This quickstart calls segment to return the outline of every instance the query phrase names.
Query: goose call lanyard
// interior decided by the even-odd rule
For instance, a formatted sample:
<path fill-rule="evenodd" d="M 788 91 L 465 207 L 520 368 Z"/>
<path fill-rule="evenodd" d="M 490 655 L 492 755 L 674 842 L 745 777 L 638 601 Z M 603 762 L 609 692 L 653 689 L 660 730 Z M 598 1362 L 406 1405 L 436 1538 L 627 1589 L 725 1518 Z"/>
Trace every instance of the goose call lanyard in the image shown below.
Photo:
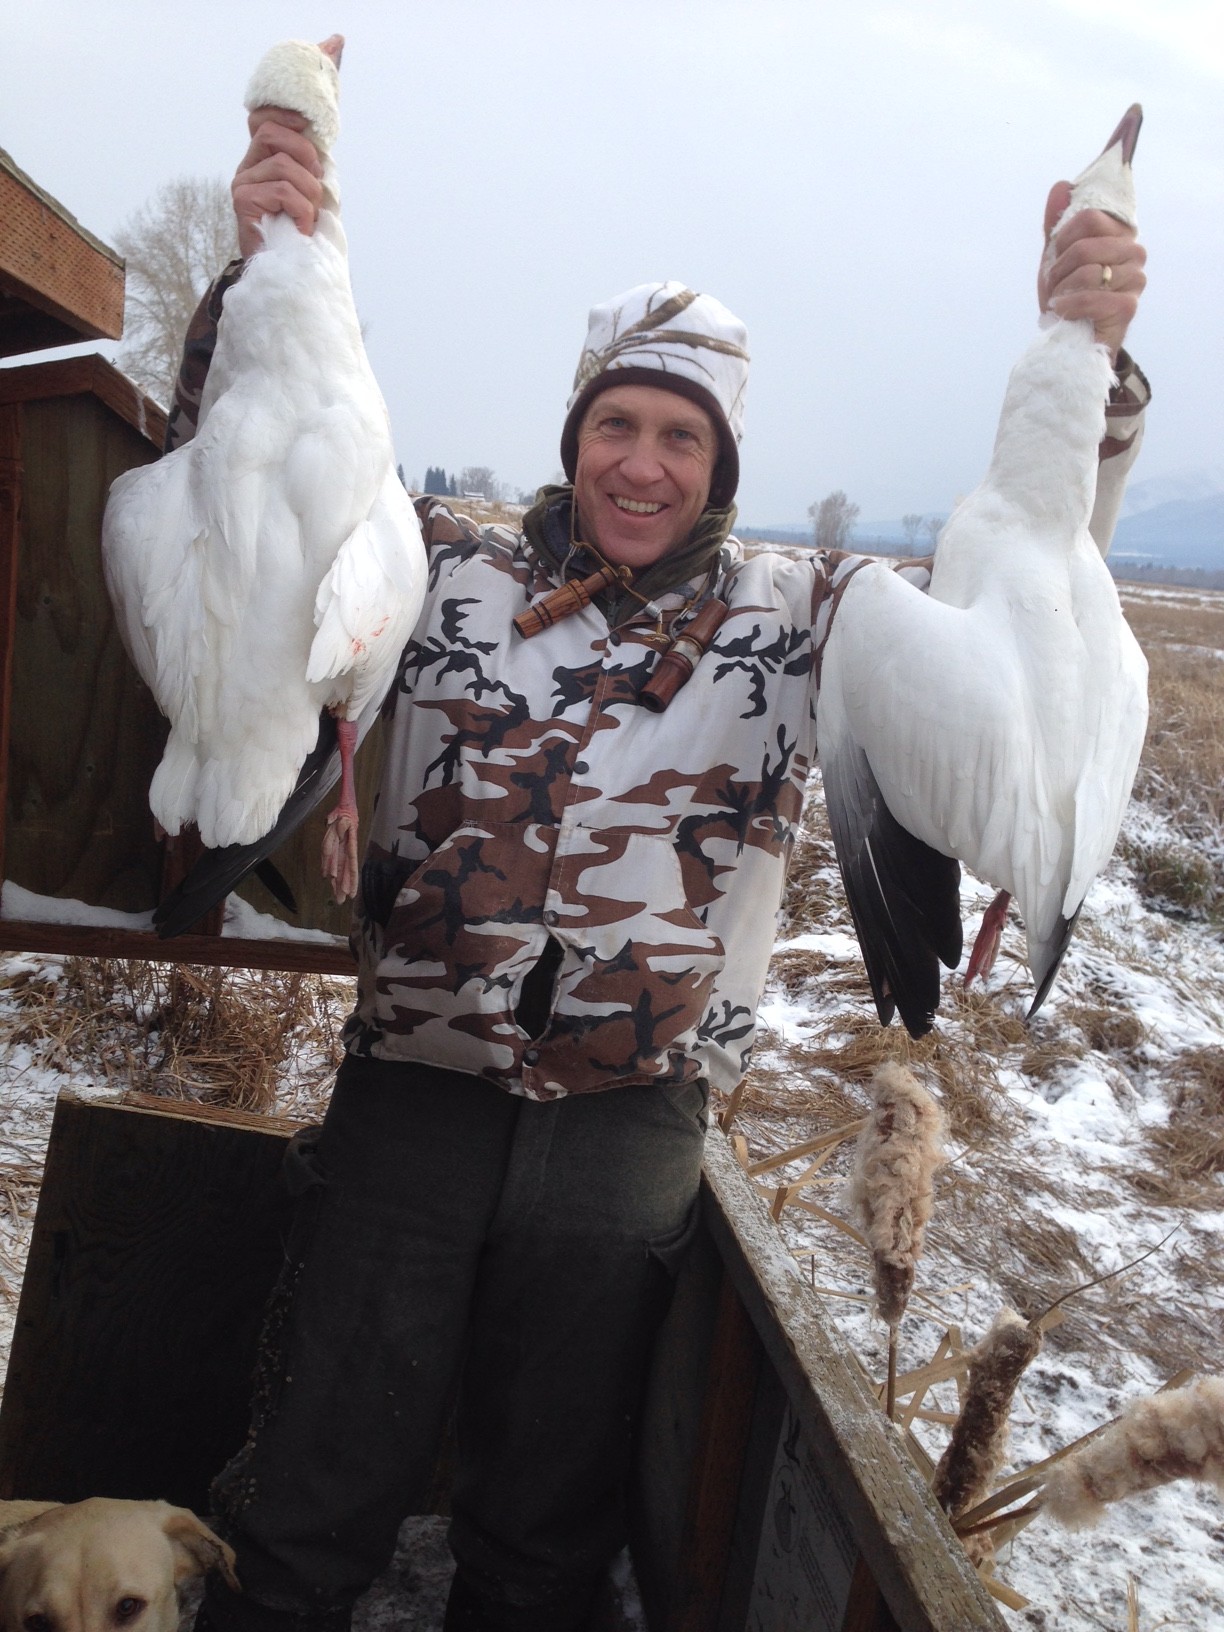
<path fill-rule="evenodd" d="M 693 617 L 668 640 L 638 698 L 640 705 L 661 714 L 688 680 L 730 610 L 726 602 L 710 594 Z M 631 568 L 604 563 L 598 571 L 582 579 L 567 579 L 561 586 L 549 592 L 512 620 L 521 638 L 530 639 L 589 605 L 601 592 L 618 584 L 648 609 L 653 605 L 633 589 Z M 660 622 L 657 639 L 665 639 Z"/>

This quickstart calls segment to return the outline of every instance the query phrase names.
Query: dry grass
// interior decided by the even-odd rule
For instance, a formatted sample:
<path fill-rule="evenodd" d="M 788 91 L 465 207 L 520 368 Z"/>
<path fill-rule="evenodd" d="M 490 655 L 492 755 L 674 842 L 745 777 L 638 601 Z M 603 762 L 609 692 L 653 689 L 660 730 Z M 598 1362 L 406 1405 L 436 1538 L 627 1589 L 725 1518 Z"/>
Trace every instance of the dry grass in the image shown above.
<path fill-rule="evenodd" d="M 1186 1051 L 1178 1056 L 1169 1075 L 1172 1096 L 1168 1124 L 1147 1130 L 1145 1144 L 1149 1165 L 1128 1174 L 1131 1184 L 1145 1197 L 1165 1205 L 1216 1210 L 1220 1208 L 1220 1187 L 1214 1176 L 1224 1172 L 1224 1048 L 1206 1047 Z"/>
<path fill-rule="evenodd" d="M 790 867 L 788 887 L 783 905 L 781 934 L 785 938 L 826 927 L 829 923 L 846 917 L 845 902 L 832 839 L 822 798 L 809 799 L 805 814 L 805 822 L 796 842 Z"/>
<path fill-rule="evenodd" d="M 1016 960 L 1014 981 L 988 990 L 946 985 L 941 1024 L 917 1044 L 898 1026 L 878 1027 L 862 967 L 827 948 L 785 950 L 776 956 L 771 977 L 788 995 L 809 1000 L 809 1017 L 799 1041 L 768 1038 L 746 1095 L 742 1124 L 754 1156 L 775 1152 L 864 1113 L 866 1081 L 885 1060 L 906 1064 L 940 1093 L 953 1141 L 954 1159 L 939 1177 L 930 1240 L 933 1285 L 940 1279 L 939 1260 L 983 1274 L 1028 1317 L 1101 1268 L 1062 1212 L 1116 1208 L 1125 1198 L 1158 1208 L 1220 1208 L 1224 1156 L 1224 1050 L 1190 1050 L 1175 1056 L 1162 1085 L 1171 1103 L 1168 1124 L 1142 1133 L 1143 1165 L 1069 1186 L 1020 1151 L 1019 1111 L 1000 1080 L 1015 1073 L 1052 1098 L 1080 1060 L 1096 1055 L 1106 1083 L 1124 1097 L 1175 1039 L 1151 1036 L 1106 971 L 1124 959 L 1152 979 L 1169 978 L 1156 947 L 1144 958 L 1102 923 L 1085 922 L 1080 933 L 1105 972 L 1027 1023 L 1028 971 Z M 1151 664 L 1151 728 L 1136 791 L 1165 823 L 1165 833 L 1131 840 L 1125 853 L 1141 891 L 1175 917 L 1224 917 L 1224 661 L 1224 597 L 1128 598 L 1126 608 Z M 1166 1368 L 1172 1351 L 1192 1363 L 1214 1365 L 1222 1331 L 1210 1298 L 1214 1286 L 1210 1240 L 1186 1229 L 1151 1265 L 1075 1298 L 1054 1341 L 1057 1346 L 1126 1349 Z M 823 807 L 816 799 L 797 847 L 783 919 L 785 937 L 829 929 L 851 932 Z M 868 1279 L 865 1253 L 846 1235 L 820 1227 L 821 1278 L 862 1286 Z M 846 1171 L 845 1151 L 829 1162 L 829 1176 Z"/>
<path fill-rule="evenodd" d="M 1171 818 L 1178 838 L 1168 845 L 1132 846 L 1129 856 L 1143 890 L 1184 910 L 1219 916 L 1224 906 L 1224 661 L 1224 596 L 1157 600 L 1123 593 L 1126 614 L 1148 658 L 1150 711 L 1148 736 L 1135 787 L 1136 797 Z"/>
<path fill-rule="evenodd" d="M 283 1088 L 308 1101 L 325 1093 L 338 1061 L 336 1027 L 338 983 L 302 974 L 159 964 L 125 960 L 67 959 L 61 976 L 20 974 L 8 984 L 8 994 L 21 1013 L 6 1035 L 9 1048 L 26 1045 L 40 1066 L 85 1066 L 116 1087 L 257 1111 L 271 1111 Z M 300 1069 L 287 1081 L 286 1067 L 291 1062 Z"/>

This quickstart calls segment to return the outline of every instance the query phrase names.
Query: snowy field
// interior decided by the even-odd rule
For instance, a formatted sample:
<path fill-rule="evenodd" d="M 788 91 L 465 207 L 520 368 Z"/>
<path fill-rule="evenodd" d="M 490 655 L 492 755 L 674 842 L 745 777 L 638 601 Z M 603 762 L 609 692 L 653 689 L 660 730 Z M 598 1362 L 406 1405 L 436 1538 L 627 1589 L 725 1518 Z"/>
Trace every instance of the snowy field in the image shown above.
<path fill-rule="evenodd" d="M 1070 1289 L 1117 1269 L 1164 1241 L 1144 1262 L 1070 1300 L 1022 1384 L 1012 1423 L 1011 1472 L 1039 1461 L 1183 1371 L 1219 1372 L 1224 1329 L 1219 1243 L 1224 1219 L 1224 785 L 1224 596 L 1164 588 L 1124 589 L 1122 598 L 1153 663 L 1152 736 L 1117 856 L 1093 888 L 1051 999 L 1031 1024 L 1023 1019 L 1032 991 L 1015 920 L 986 989 L 967 992 L 949 975 L 937 1031 L 919 1044 L 876 1025 L 817 796 L 813 798 L 763 1012 L 763 1044 L 734 1127 L 755 1162 L 862 1114 L 865 1084 L 881 1059 L 904 1059 L 946 1106 L 952 1159 L 937 1181 L 936 1209 L 915 1295 L 902 1329 L 901 1369 L 926 1362 L 949 1326 L 971 1345 L 1005 1303 L 1032 1317 Z M 7 1353 L 52 1107 L 60 1089 L 111 1096 L 132 1082 L 149 1091 L 231 1099 L 239 1080 L 262 1107 L 312 1117 L 324 1102 L 335 1063 L 334 1024 L 350 1000 L 351 983 L 299 977 L 184 972 L 17 955 L 0 960 L 0 1348 Z M 1070 1535 L 1039 1518 L 999 1555 L 997 1574 L 1029 1607 L 1003 1613 L 1018 1628 L 1080 1632 L 1224 1628 L 1224 1505 L 1209 1489 L 1181 1483 L 1113 1507 L 1097 1530 Z M 785 1206 L 779 1222 L 802 1274 L 811 1278 L 873 1378 L 883 1377 L 885 1331 L 869 1314 L 869 1259 L 855 1241 L 798 1205 Z M 432 1632 L 446 1572 L 435 1526 L 428 1558 L 401 1560 L 362 1624 Z M 837 1161 L 802 1196 L 845 1217 Z M 992 892 L 966 878 L 963 895 L 967 945 Z M 914 1432 L 935 1457 L 949 1432 L 941 1421 L 919 1421 Z M 956 1386 L 941 1384 L 925 1401 L 935 1418 L 955 1410 Z M 761 1179 L 769 1187 L 801 1172 L 800 1162 Z"/>

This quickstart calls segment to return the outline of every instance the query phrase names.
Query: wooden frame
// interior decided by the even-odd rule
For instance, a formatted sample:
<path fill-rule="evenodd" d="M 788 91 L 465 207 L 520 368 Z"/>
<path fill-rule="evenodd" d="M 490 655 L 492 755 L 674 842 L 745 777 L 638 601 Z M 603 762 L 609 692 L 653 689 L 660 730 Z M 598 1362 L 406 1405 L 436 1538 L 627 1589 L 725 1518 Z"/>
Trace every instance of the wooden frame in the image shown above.
<path fill-rule="evenodd" d="M 867 1378 L 813 1291 L 803 1283 L 760 1196 L 744 1174 L 723 1134 L 714 1131 L 707 1140 L 702 1187 L 703 1234 L 684 1269 L 658 1351 L 643 1425 L 641 1470 L 635 1497 L 634 1558 L 653 1632 L 998 1632 L 1006 1626 L 870 1388 Z"/>
<path fill-rule="evenodd" d="M 146 792 L 165 739 L 166 725 L 123 651 L 102 578 L 98 541 L 106 494 L 115 474 L 159 457 L 167 423 L 163 411 L 106 361 L 94 355 L 0 371 L 0 801 L 0 857 L 4 875 L 40 895 L 65 896 L 128 911 L 148 911 L 186 868 L 195 836 L 161 850 L 154 839 Z M 150 931 L 0 918 L 0 947 L 17 950 L 350 974 L 354 965 L 346 943 L 347 914 L 328 905 L 316 861 L 324 816 L 318 812 L 273 858 L 301 901 L 303 922 L 340 937 L 331 943 L 303 938 L 240 939 L 221 935 L 220 912 L 190 934 L 165 942 Z M 377 729 L 359 757 L 359 798 L 368 813 L 381 758 Z M 276 910 L 254 883 L 249 888 L 263 910 Z"/>
<path fill-rule="evenodd" d="M 125 273 L 121 257 L 86 230 L 63 206 L 22 171 L 5 151 L 0 150 L 0 353 L 0 357 L 88 339 L 120 337 L 123 329 Z"/>
<path fill-rule="evenodd" d="M 819 1299 L 801 1280 L 760 1198 L 720 1132 L 707 1141 L 697 1242 L 683 1266 L 658 1348 L 643 1419 L 637 1481 L 632 1496 L 633 1553 L 652 1632 L 1004 1632 L 1004 1624 Z M 293 1124 L 135 1094 L 119 1104 L 62 1096 L 57 1106 L 0 1417 L 0 1497 L 74 1501 L 90 1494 L 160 1496 L 206 1511 L 208 1480 L 242 1441 L 254 1346 L 262 1308 L 283 1259 L 278 1170 Z M 444 1508 L 448 1480 L 441 1475 L 434 1498 Z"/>

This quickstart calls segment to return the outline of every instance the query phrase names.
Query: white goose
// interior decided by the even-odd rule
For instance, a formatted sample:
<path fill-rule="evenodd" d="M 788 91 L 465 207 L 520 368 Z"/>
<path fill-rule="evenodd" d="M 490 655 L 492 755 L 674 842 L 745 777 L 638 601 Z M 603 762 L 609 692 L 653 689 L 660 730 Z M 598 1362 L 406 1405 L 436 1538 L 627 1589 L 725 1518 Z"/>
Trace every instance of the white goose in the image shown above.
<path fill-rule="evenodd" d="M 898 1009 L 912 1035 L 928 1031 L 939 996 L 939 960 L 954 968 L 961 952 L 957 859 L 1016 899 L 1027 930 L 1028 961 L 1037 986 L 1030 1015 L 1049 991 L 1090 883 L 1111 855 L 1137 767 L 1146 725 L 1146 662 L 1122 615 L 1113 581 L 1088 530 L 1112 366 L 1089 321 L 1050 319 L 1010 376 L 988 475 L 955 511 L 940 539 L 926 596 L 881 565 L 864 566 L 848 582 L 824 651 L 816 722 L 827 803 L 838 857 L 881 1021 Z M 1130 162 L 1142 115 L 1133 107 L 1101 156 L 1075 182 L 1065 216 L 1093 207 L 1135 224 Z"/>
<path fill-rule="evenodd" d="M 424 596 L 425 558 L 414 510 L 396 473 L 386 410 L 365 354 L 351 290 L 332 146 L 338 132 L 338 67 L 343 41 L 336 35 L 322 47 L 295 41 L 276 46 L 261 60 L 247 90 L 246 107 L 283 107 L 303 114 L 323 164 L 323 199 L 314 236 L 301 235 L 287 214 L 263 218 L 263 247 L 228 294 L 194 440 L 154 465 L 123 475 L 113 486 L 102 531 L 107 581 L 129 652 L 172 727 L 149 793 L 153 814 L 169 835 L 194 822 L 208 847 L 250 846 L 274 833 L 311 752 L 338 734 L 343 776 L 340 802 L 330 816 L 323 863 L 338 900 L 354 892 L 357 866 L 356 811 L 350 770 L 359 714 L 372 712 L 385 693 Z M 312 764 L 314 799 L 329 784 Z"/>

